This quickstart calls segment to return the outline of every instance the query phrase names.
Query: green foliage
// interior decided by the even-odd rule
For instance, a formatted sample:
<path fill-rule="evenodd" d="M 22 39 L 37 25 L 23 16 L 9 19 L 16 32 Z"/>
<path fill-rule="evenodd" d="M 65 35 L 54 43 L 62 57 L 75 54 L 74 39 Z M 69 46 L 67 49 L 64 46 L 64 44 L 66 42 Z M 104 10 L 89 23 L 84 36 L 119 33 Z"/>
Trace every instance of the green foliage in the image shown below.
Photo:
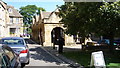
<path fill-rule="evenodd" d="M 24 21 L 24 25 L 30 25 L 32 22 L 32 17 L 36 15 L 37 14 L 39 14 L 40 10 L 44 11 L 46 10 L 40 7 L 35 6 L 37 5 L 28 5 L 20 8 L 20 13 L 24 16 L 23 21 Z"/>
<path fill-rule="evenodd" d="M 30 27 L 32 23 L 32 17 L 40 13 L 40 9 L 41 11 L 45 11 L 45 9 L 40 7 L 38 7 L 35 5 L 28 5 L 20 8 L 20 12 L 24 17 L 23 16 L 24 27 Z M 27 33 L 31 33 L 32 32 L 30 28 L 27 30 Z"/>
<path fill-rule="evenodd" d="M 99 11 L 98 17 L 96 18 L 96 22 L 98 22 L 94 25 L 98 28 L 97 31 L 98 31 L 103 35 L 110 34 L 111 33 L 115 33 L 116 35 L 116 31 L 117 33 L 120 28 L 119 25 L 120 25 L 119 21 L 120 17 L 120 12 L 119 14 L 120 9 L 119 11 L 120 6 L 115 2 L 113 3 L 104 3 L 104 5 L 100 6 Z"/>
<path fill-rule="evenodd" d="M 43 11 L 47 11 L 43 8 L 39 7 L 36 9 L 38 10 L 37 14 L 40 14 L 40 10 Z"/>
<path fill-rule="evenodd" d="M 61 20 L 65 25 L 67 28 L 66 33 L 71 34 L 75 34 L 80 33 L 81 36 L 85 36 L 91 32 L 92 30 L 92 28 L 95 29 L 93 28 L 92 23 L 94 22 L 93 15 L 94 17 L 94 12 L 98 10 L 96 9 L 98 9 L 101 4 L 102 6 L 102 3 L 94 3 L 88 2 L 84 3 L 82 2 L 78 3 L 80 2 L 76 2 L 74 3 L 65 3 L 65 5 L 62 5 L 59 10 L 60 10 L 60 12 L 59 16 L 62 17 L 62 20 Z"/>
<path fill-rule="evenodd" d="M 32 33 L 32 29 L 28 28 L 27 29 L 28 34 L 31 34 Z"/>
<path fill-rule="evenodd" d="M 119 27 L 120 23 L 119 21 L 120 17 L 120 2 L 109 2 L 111 3 L 103 2 L 93 2 L 95 3 L 91 2 L 76 2 L 72 3 L 68 2 L 63 5 L 59 7 L 60 12 L 59 16 L 63 18 L 62 19 L 61 21 L 66 25 L 63 26 L 67 27 L 66 32 L 66 33 L 71 34 L 77 34 L 79 31 L 79 33 L 81 36 L 85 36 L 90 33 L 94 33 L 100 36 L 106 36 L 110 37 L 111 34 L 114 38 L 114 36 L 119 35 L 120 31 L 120 25 Z"/>

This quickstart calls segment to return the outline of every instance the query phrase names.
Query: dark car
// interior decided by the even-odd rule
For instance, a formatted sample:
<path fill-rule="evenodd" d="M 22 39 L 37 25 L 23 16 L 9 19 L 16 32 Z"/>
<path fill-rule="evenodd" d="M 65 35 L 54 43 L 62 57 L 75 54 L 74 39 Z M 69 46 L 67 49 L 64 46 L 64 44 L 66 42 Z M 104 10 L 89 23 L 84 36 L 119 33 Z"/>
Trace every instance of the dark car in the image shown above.
<path fill-rule="evenodd" d="M 26 42 L 25 41 L 22 37 L 6 37 L 1 39 L 2 44 L 8 45 L 8 46 L 12 48 L 15 53 L 19 55 L 21 64 L 24 65 L 29 63 L 29 59 L 30 55 L 29 53 L 29 49 Z"/>
<path fill-rule="evenodd" d="M 109 45 L 110 44 L 110 40 L 108 39 L 103 39 L 97 42 L 99 43 L 97 44 L 102 45 Z"/>
<path fill-rule="evenodd" d="M 114 39 L 114 45 L 120 45 L 120 39 L 116 39 L 115 41 Z"/>
<path fill-rule="evenodd" d="M 116 49 L 120 49 L 120 39 L 116 39 L 115 41 L 114 39 L 114 44 L 116 47 Z"/>
<path fill-rule="evenodd" d="M 21 66 L 21 62 L 20 64 L 19 58 L 9 46 L 5 45 L 2 46 L 1 44 L 0 49 L 0 67 L 3 68 L 20 68 Z"/>

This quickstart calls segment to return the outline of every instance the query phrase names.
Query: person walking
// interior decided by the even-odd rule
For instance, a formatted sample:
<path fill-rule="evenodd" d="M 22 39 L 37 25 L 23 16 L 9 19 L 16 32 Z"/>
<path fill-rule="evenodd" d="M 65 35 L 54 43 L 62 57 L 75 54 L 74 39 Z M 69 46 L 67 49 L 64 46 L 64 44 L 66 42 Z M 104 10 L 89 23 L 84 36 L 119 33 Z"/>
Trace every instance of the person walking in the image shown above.
<path fill-rule="evenodd" d="M 64 42 L 64 38 L 60 37 L 59 40 L 59 44 L 58 53 L 63 53 L 63 48 Z"/>

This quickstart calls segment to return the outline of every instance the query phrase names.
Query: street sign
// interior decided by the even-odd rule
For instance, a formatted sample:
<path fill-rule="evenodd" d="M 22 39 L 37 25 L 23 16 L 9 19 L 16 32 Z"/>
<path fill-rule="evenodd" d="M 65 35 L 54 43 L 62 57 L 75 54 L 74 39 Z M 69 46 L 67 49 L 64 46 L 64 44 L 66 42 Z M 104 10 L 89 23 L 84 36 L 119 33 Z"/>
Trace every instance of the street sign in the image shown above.
<path fill-rule="evenodd" d="M 105 62 L 104 59 L 103 52 L 101 51 L 97 51 L 99 52 L 93 52 L 91 56 L 91 61 L 90 66 L 95 66 L 95 68 L 106 68 Z"/>

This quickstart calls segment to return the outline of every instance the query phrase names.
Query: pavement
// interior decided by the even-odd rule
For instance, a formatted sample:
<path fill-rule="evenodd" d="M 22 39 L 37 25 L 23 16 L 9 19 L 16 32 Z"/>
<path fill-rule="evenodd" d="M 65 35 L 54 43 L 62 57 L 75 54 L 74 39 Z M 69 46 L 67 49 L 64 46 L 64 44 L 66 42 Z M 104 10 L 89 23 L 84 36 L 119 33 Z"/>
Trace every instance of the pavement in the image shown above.
<path fill-rule="evenodd" d="M 57 44 L 54 50 L 53 47 L 49 46 L 45 46 L 41 48 L 43 48 L 48 52 L 55 57 L 59 58 L 61 60 L 59 61 L 64 61 L 64 63 L 69 64 L 68 67 L 75 68 L 83 68 L 83 66 L 82 66 L 76 62 L 71 60 L 71 59 L 66 58 L 66 57 L 61 54 L 58 53 L 58 46 Z M 79 44 L 80 45 L 68 46 L 64 46 L 63 51 L 64 52 L 69 51 L 73 51 L 80 50 L 81 49 L 81 45 Z"/>

